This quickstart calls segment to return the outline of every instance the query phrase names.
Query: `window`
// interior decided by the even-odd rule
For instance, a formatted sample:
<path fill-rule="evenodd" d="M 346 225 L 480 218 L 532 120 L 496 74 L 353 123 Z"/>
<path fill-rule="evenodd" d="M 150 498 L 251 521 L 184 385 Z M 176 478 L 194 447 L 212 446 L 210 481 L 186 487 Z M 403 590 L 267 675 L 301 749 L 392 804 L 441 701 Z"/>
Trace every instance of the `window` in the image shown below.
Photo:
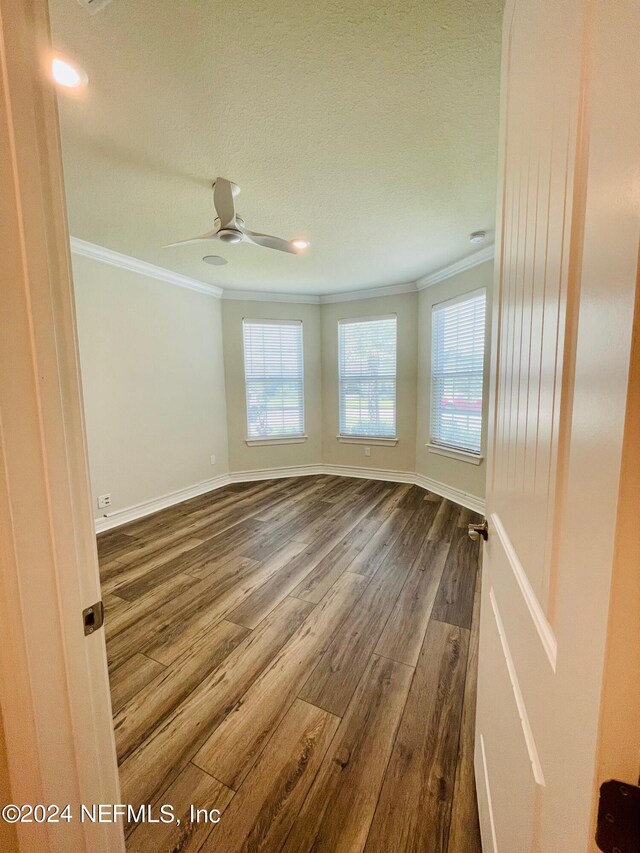
<path fill-rule="evenodd" d="M 298 321 L 245 320 L 243 322 L 244 355 L 248 439 L 261 439 L 302 436 L 304 431 L 303 352 L 302 323 Z"/>
<path fill-rule="evenodd" d="M 341 436 L 393 438 L 396 434 L 396 315 L 387 317 L 358 320 L 339 321 L 339 427 Z"/>
<path fill-rule="evenodd" d="M 431 407 L 431 440 L 434 444 L 479 454 L 481 446 L 485 325 L 485 291 L 481 290 L 434 306 L 432 316 L 432 374 Z"/>

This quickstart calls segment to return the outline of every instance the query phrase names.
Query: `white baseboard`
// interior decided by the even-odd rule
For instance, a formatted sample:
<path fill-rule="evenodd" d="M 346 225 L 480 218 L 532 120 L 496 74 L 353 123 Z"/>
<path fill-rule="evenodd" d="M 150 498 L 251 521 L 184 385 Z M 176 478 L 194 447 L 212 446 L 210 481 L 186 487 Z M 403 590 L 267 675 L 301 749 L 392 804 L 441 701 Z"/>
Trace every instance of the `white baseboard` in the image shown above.
<path fill-rule="evenodd" d="M 484 514 L 485 502 L 480 498 L 422 475 L 411 472 L 361 467 L 354 467 L 339 465 L 306 465 L 232 472 L 174 492 L 103 516 L 95 520 L 96 533 L 100 533 L 138 519 L 187 500 L 233 483 L 292 477 L 318 475 L 322 474 L 414 484 L 480 514 Z"/>
<path fill-rule="evenodd" d="M 484 516 L 485 508 L 485 500 L 481 498 L 430 478 L 424 475 L 418 474 L 414 474 L 414 483 L 428 491 L 432 492 L 453 502 L 480 514 Z"/>
<path fill-rule="evenodd" d="M 233 482 L 245 482 L 271 479 L 317 475 L 326 473 L 323 465 L 305 465 L 303 466 L 288 466 L 276 468 L 264 469 L 258 469 L 232 472 L 229 476 Z"/>
<path fill-rule="evenodd" d="M 323 473 L 336 476 L 340 476 L 378 480 L 400 483 L 408 483 L 413 484 L 415 481 L 415 473 L 386 469 L 382 469 L 363 467 L 358 467 L 339 465 L 323 465 Z"/>
<path fill-rule="evenodd" d="M 180 489 L 166 495 L 122 509 L 95 519 L 95 527 L 97 533 L 117 527 L 187 500 L 217 489 L 234 482 L 229 475 L 225 474 L 210 480 L 204 481 L 191 487 Z"/>

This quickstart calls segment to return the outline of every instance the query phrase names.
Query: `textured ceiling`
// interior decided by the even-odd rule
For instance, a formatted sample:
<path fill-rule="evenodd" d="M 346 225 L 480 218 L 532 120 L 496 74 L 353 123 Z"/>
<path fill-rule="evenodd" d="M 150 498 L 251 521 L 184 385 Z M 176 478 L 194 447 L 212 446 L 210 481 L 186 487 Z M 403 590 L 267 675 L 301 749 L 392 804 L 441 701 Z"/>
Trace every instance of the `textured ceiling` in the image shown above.
<path fill-rule="evenodd" d="M 480 228 L 491 232 L 494 219 L 498 108 L 501 0 L 182 0 L 115 0 L 92 17 L 74 0 L 50 0 L 53 42 L 86 69 L 90 83 L 80 98 L 59 97 L 70 224 L 72 235 L 225 288 L 321 294 L 411 281 L 473 252 L 467 234 Z M 236 207 L 250 229 L 288 238 L 305 235 L 313 244 L 306 254 L 294 256 L 250 245 L 226 246 L 218 241 L 163 250 L 163 244 L 205 231 L 214 219 L 210 184 L 218 174 L 242 186 Z M 230 263 L 220 268 L 202 263 L 203 254 L 222 254 Z"/>

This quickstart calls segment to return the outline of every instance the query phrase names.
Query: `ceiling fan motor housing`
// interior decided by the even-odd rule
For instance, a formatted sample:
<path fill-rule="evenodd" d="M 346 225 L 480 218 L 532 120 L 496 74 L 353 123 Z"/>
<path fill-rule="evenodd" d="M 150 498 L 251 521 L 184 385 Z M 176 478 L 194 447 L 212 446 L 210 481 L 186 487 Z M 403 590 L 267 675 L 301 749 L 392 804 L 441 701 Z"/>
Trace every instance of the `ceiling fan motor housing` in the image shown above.
<path fill-rule="evenodd" d="M 242 241 L 242 234 L 239 230 L 232 229 L 226 228 L 228 229 L 222 229 L 218 232 L 217 237 L 222 241 L 226 243 L 238 243 Z"/>

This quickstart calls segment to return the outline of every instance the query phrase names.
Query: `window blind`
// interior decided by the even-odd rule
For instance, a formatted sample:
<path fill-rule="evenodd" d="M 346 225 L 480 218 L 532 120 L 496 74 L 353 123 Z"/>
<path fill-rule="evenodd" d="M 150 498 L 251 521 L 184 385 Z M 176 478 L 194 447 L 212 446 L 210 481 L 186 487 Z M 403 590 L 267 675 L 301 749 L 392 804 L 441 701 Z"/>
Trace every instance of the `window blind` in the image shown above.
<path fill-rule="evenodd" d="M 303 351 L 303 338 L 302 321 L 245 320 L 243 322 L 244 357 L 248 437 L 253 438 L 304 435 Z"/>
<path fill-rule="evenodd" d="M 382 318 L 339 321 L 339 427 L 341 435 L 368 437 L 396 437 L 396 315 Z"/>
<path fill-rule="evenodd" d="M 480 454 L 482 431 L 482 416 L 486 294 L 484 290 L 434 306 L 432 316 L 432 381 L 431 414 L 431 441 L 436 444 Z"/>

